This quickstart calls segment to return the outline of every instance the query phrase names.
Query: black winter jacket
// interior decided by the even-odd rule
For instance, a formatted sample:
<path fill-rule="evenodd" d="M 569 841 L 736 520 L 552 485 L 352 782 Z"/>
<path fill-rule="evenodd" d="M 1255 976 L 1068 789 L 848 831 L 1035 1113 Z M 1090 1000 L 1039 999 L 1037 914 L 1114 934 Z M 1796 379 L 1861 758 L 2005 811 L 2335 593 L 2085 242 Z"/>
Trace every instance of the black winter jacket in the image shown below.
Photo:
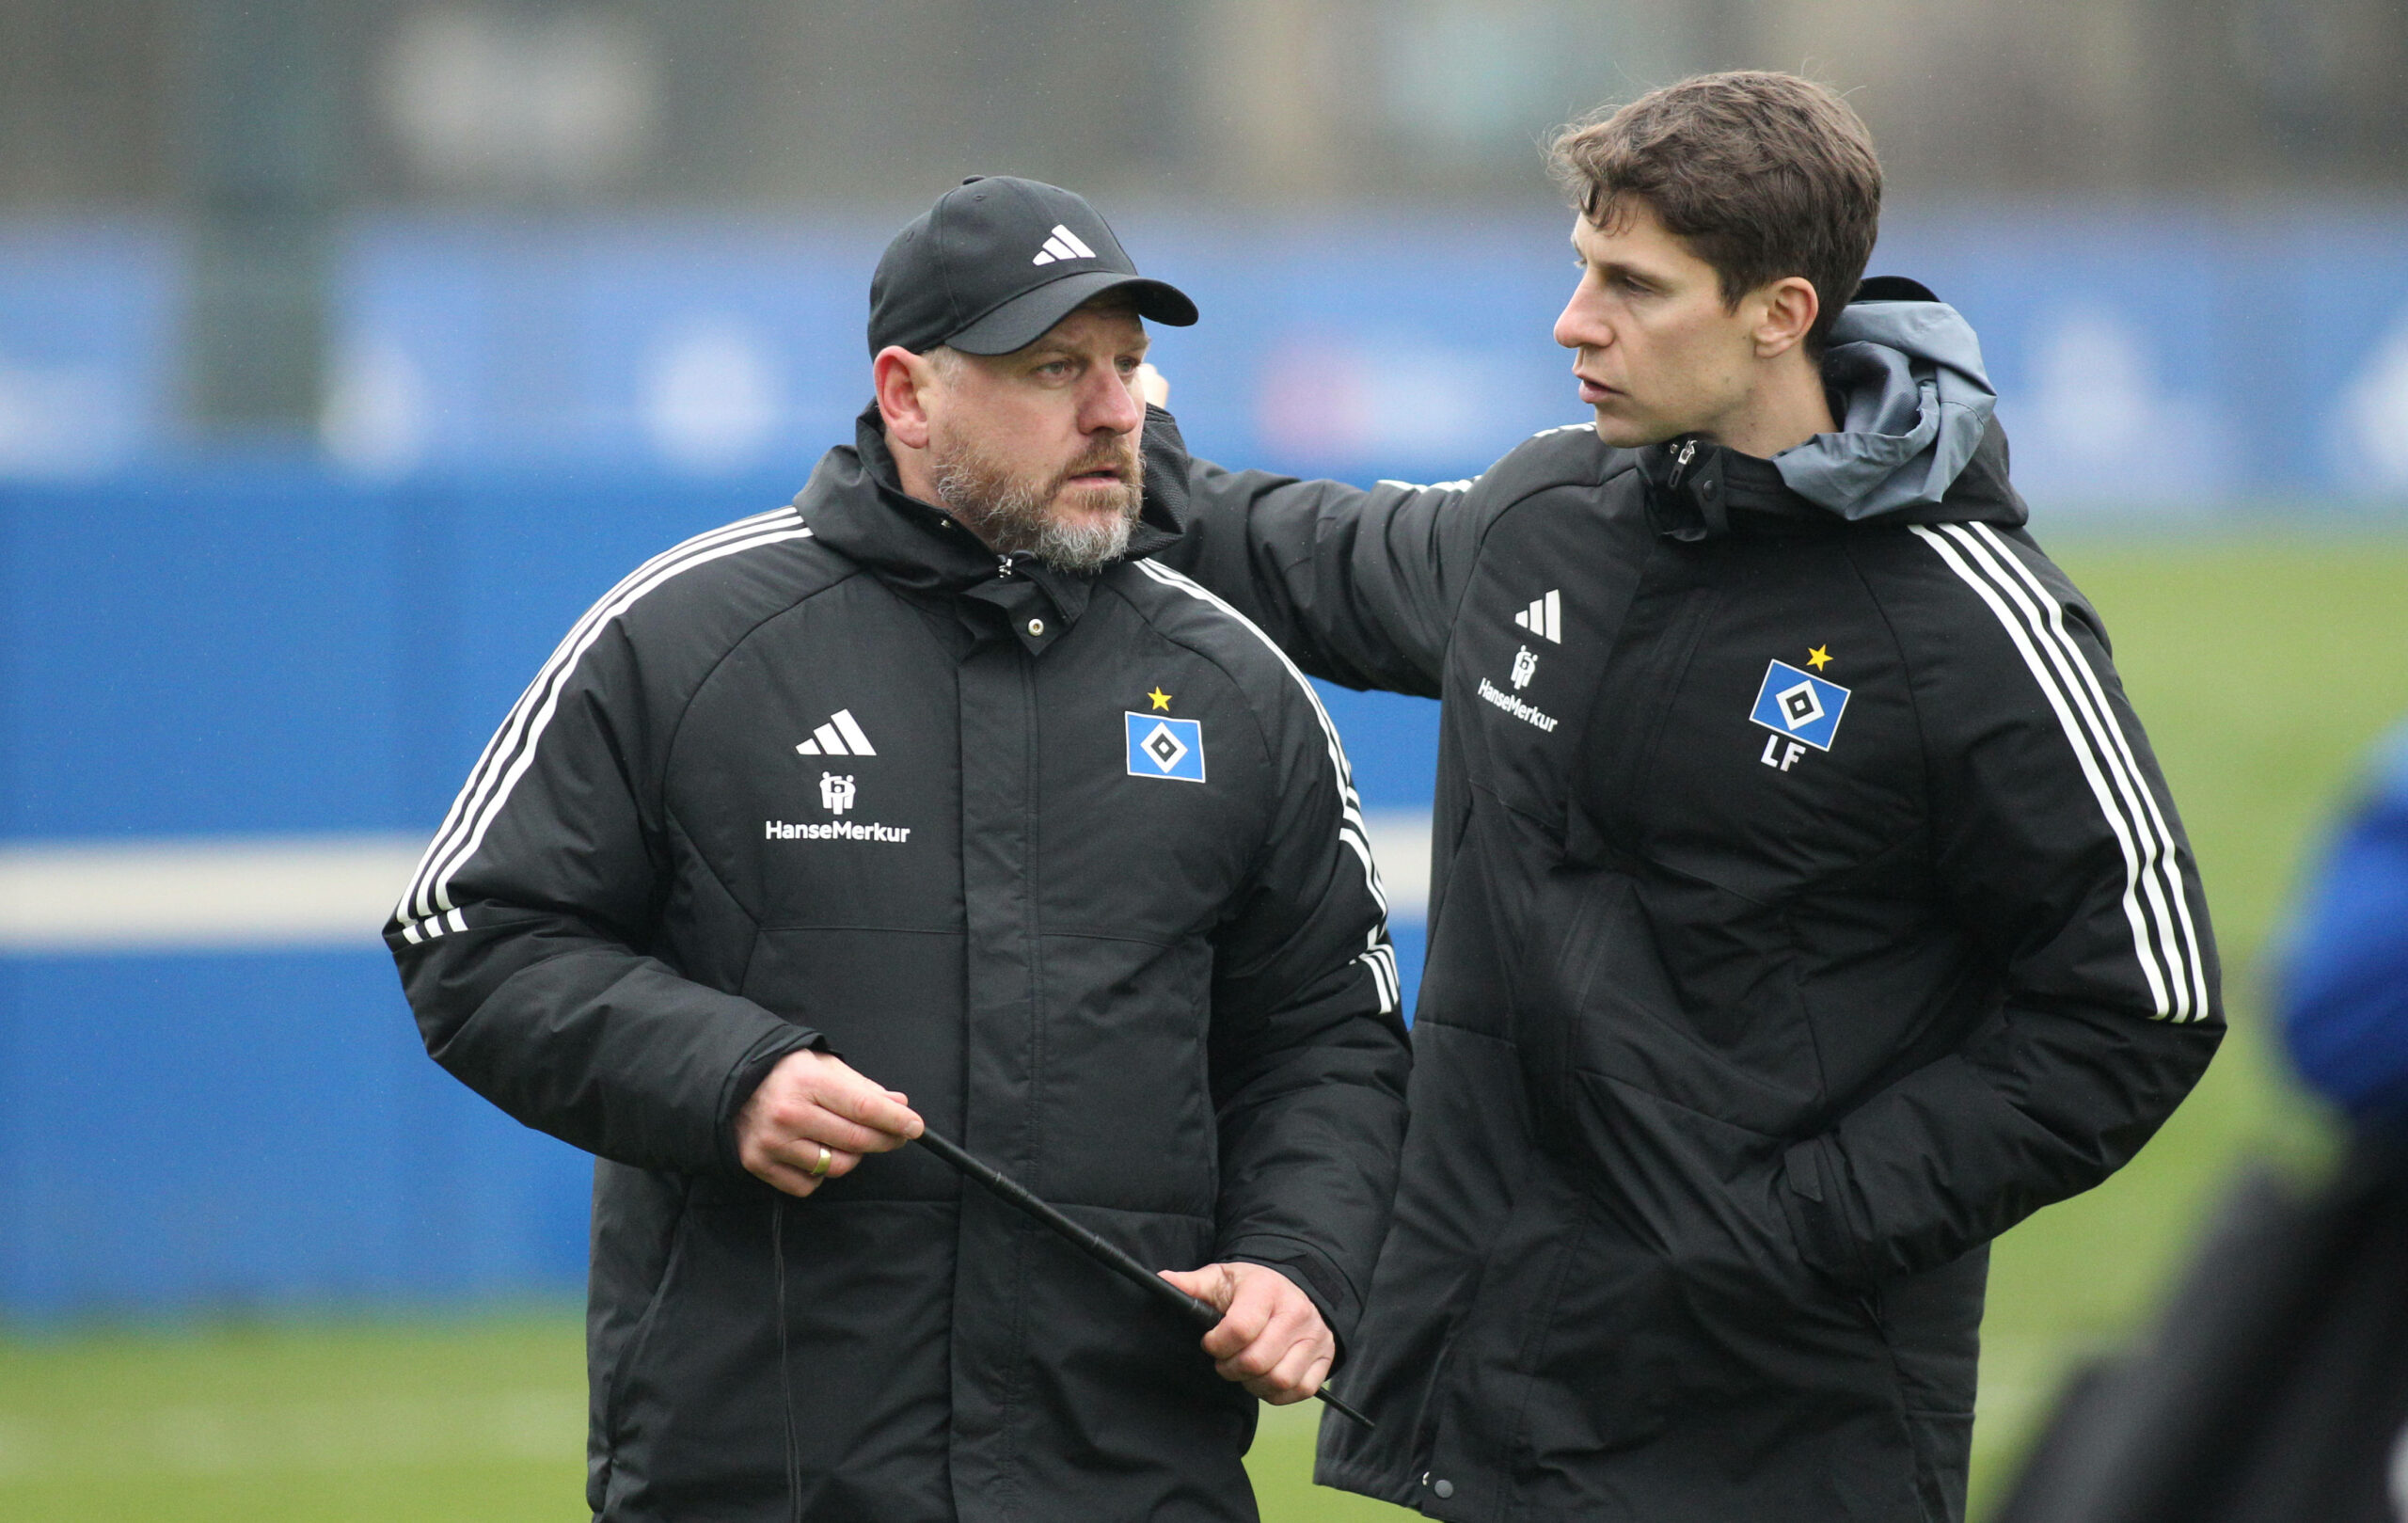
<path fill-rule="evenodd" d="M 1853 523 L 1790 490 L 1770 464 L 1690 440 L 1635 452 L 1607 448 L 1587 424 L 1538 436 L 1473 484 L 1355 489 L 1197 466 L 1180 563 L 1262 625 L 1309 672 L 1345 684 L 1444 697 L 1428 941 L 1398 1211 L 1340 1392 L 1379 1420 L 1373 1435 L 1324 1423 L 1320 1479 L 1446 1518 L 1802 1523 L 1943 1519 L 1961 1515 L 1988 1241 L 2038 1207 L 2095 1185 L 2131 1156 L 2195 1082 L 2221 1035 L 2213 946 L 2190 852 L 2093 611 L 2025 533 L 1998 428 L 1972 420 L 1979 446 L 1939 501 Z"/>
<path fill-rule="evenodd" d="M 506 721 L 431 849 L 388 935 L 431 1054 L 510 1115 L 597 1154 L 590 1302 L 591 1506 L 613 1521 L 1252 1518 L 1244 1454 L 1256 1402 L 1216 1375 L 1189 1328 L 913 1148 L 874 1157 L 804 1201 L 778 1195 L 737 1166 L 730 1122 L 767 1070 L 794 1050 L 825 1043 L 947 1133 L 1153 1265 L 1250 1259 L 1289 1273 L 1347 1338 L 1389 1212 L 1407 1059 L 1381 903 L 1343 754 L 1308 686 L 1259 633 L 1175 572 L 1125 561 L 1090 579 L 998 560 L 943 515 L 900 494 L 873 420 L 822 462 L 794 505 L 691 539 L 632 574 L 579 622 Z M 1185 466 L 1166 420 L 1156 419 L 1148 473 L 1177 496 Z M 1140 552 L 1174 537 L 1176 504 L 1149 497 Z"/>

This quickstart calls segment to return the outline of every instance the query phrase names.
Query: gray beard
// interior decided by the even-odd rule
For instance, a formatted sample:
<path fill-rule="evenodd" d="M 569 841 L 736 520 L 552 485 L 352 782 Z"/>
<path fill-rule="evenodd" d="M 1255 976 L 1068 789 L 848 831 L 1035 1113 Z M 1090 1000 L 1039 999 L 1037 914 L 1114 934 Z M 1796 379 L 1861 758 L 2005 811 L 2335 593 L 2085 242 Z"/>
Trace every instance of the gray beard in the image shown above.
<path fill-rule="evenodd" d="M 1142 491 L 1126 484 L 1117 489 L 1119 511 L 1104 520 L 1066 521 L 1049 508 L 1062 480 L 1040 484 L 1011 476 L 1006 469 L 972 447 L 956 444 L 934 450 L 931 461 L 933 483 L 940 503 L 1000 554 L 1026 553 L 1055 568 L 1071 572 L 1095 572 L 1124 556 L 1142 505 Z"/>

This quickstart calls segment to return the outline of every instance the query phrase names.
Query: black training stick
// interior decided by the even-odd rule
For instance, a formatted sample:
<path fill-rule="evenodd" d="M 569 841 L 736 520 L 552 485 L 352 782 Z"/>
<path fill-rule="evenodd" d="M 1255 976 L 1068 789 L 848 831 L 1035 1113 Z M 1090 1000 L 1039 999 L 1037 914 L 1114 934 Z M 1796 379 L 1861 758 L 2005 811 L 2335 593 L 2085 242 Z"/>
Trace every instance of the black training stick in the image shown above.
<path fill-rule="evenodd" d="M 1101 1237 L 1082 1226 L 997 1170 L 933 1131 L 926 1129 L 917 1140 L 958 1172 L 1045 1226 L 1119 1276 L 1149 1292 L 1202 1329 L 1209 1330 L 1219 1324 L 1223 1314 L 1208 1304 L 1181 1291 Z M 1323 1388 L 1314 1394 L 1329 1406 L 1370 1431 L 1376 1424 Z"/>

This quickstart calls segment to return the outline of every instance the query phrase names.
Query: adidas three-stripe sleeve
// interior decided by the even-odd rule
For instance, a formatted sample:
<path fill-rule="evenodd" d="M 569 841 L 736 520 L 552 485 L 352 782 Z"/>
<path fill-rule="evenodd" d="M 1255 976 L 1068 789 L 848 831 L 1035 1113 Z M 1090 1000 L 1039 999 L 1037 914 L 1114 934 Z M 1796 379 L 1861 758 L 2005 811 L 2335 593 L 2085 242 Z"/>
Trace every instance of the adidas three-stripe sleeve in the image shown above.
<path fill-rule="evenodd" d="M 2115 674 L 2094 611 L 2028 538 L 1976 523 L 1912 529 L 1923 574 L 1891 580 L 1884 605 L 1908 659 L 1932 802 L 1929 851 L 1953 914 L 2000 969 L 2000 1003 L 1970 1040 L 1861 1101 L 1830 1132 L 1789 1151 L 1785 1205 L 1808 1259 L 1842 1279 L 1860 1280 L 1941 1264 L 2046 1205 L 2098 1184 L 2137 1151 L 2195 1082 L 2223 1035 L 2216 960 L 2197 869 L 2162 774 Z"/>
<path fill-rule="evenodd" d="M 711 566 L 809 535 L 789 509 L 701 535 L 646 563 L 594 606 L 564 639 L 496 733 L 435 838 L 386 932 L 429 1052 L 449 1071 L 519 1121 L 619 1163 L 699 1172 L 737 1170 L 727 1137 L 733 1113 L 779 1056 L 817 1043 L 817 1036 L 747 1000 L 688 978 L 643 948 L 662 896 L 670 821 L 662 808 L 660 769 L 687 700 L 724 645 L 723 632 L 698 624 L 676 639 L 647 641 L 641 660 L 627 627 L 665 587 Z M 730 622 L 748 616 L 744 599 L 731 595 L 719 608 Z"/>

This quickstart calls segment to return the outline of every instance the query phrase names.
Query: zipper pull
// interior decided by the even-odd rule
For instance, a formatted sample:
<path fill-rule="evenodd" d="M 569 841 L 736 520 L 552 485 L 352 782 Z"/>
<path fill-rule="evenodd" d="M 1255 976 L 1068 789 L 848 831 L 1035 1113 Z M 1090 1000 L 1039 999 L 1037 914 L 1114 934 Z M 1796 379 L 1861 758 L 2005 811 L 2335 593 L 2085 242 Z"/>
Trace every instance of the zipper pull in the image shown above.
<path fill-rule="evenodd" d="M 1011 557 L 1007 556 L 999 556 L 998 574 L 999 579 L 1008 579 L 1013 574 L 1014 568 Z"/>
<path fill-rule="evenodd" d="M 1684 441 L 1673 460 L 1672 468 L 1667 484 L 1669 488 L 1677 490 L 1685 471 L 1696 455 L 1698 443 L 1694 438 Z"/>

